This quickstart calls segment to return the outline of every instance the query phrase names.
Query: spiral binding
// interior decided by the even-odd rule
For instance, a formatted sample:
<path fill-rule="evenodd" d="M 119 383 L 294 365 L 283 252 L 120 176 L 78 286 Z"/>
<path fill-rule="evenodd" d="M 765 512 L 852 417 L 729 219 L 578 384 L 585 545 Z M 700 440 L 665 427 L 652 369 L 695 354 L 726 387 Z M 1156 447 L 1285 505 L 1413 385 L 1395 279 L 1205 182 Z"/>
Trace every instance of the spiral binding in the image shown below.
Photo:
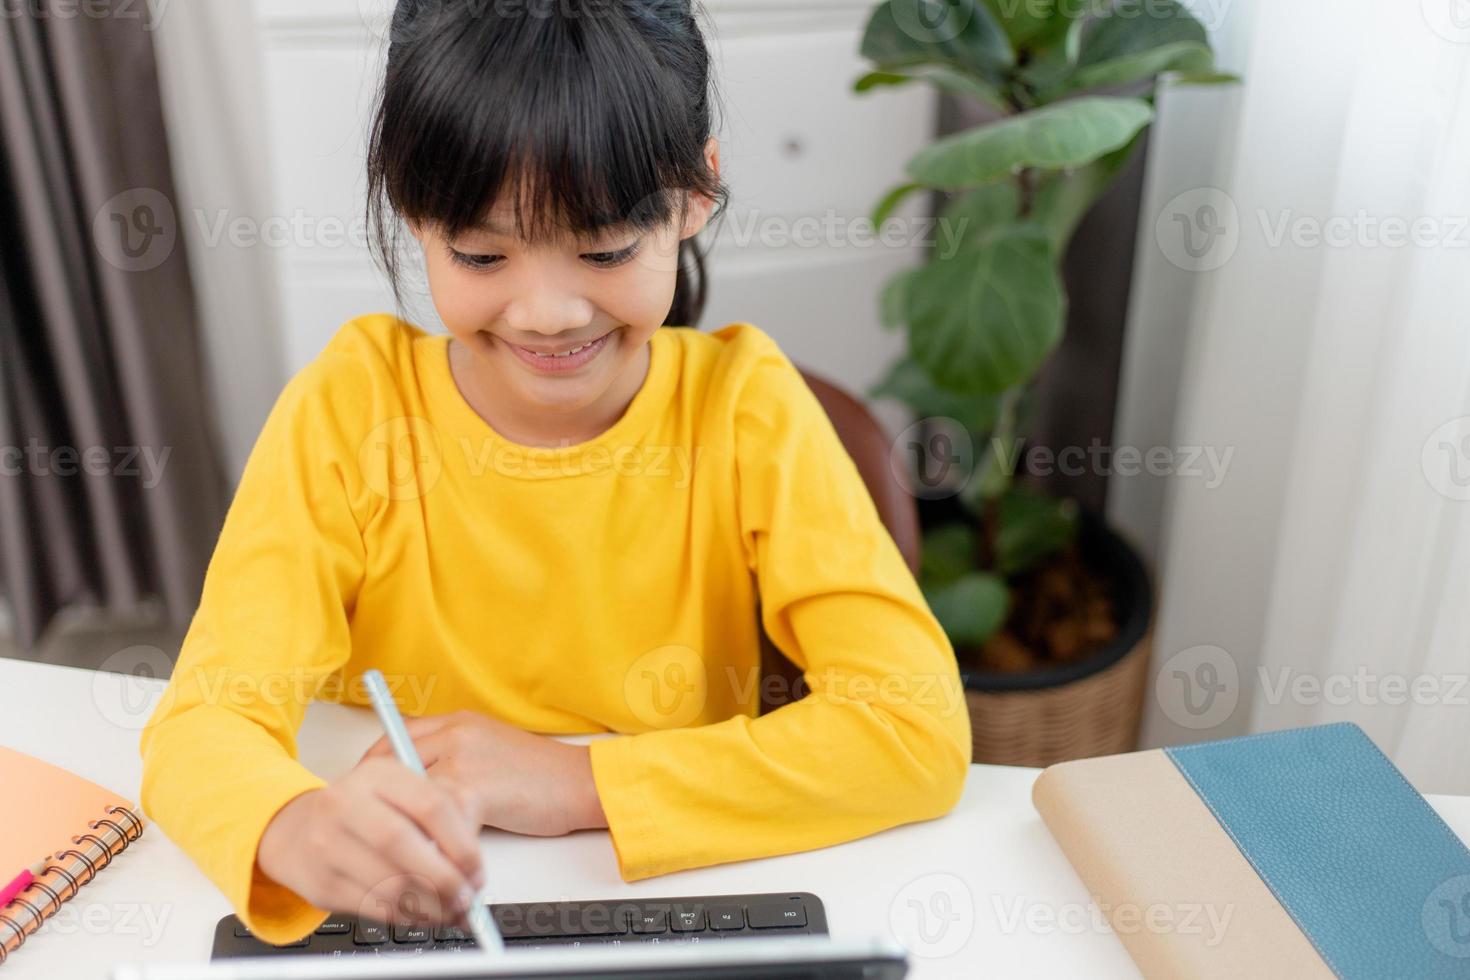
<path fill-rule="evenodd" d="M 47 867 L 27 888 L 0 909 L 0 965 L 35 932 L 106 865 L 142 835 L 144 825 L 142 818 L 129 809 L 121 806 L 106 807 L 107 816 L 87 823 L 88 832 L 71 838 L 71 844 L 86 845 L 84 849 L 68 848 L 49 857 Z M 53 874 L 65 880 L 65 884 L 42 879 Z M 17 906 L 29 914 L 12 912 Z M 50 900 L 42 899 L 43 892 Z"/>

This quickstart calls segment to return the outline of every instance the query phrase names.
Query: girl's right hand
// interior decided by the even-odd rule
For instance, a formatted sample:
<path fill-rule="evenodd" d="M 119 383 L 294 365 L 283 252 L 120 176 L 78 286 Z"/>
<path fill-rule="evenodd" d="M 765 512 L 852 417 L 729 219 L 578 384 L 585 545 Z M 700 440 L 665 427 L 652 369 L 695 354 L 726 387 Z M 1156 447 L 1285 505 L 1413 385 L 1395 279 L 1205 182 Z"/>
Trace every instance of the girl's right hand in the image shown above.
<path fill-rule="evenodd" d="M 266 875 L 317 907 L 387 923 L 446 924 L 461 922 L 473 893 L 483 882 L 478 842 L 479 825 L 459 808 L 449 791 L 390 758 L 367 759 L 325 787 L 299 795 L 283 807 L 268 824 L 257 849 L 257 864 Z"/>

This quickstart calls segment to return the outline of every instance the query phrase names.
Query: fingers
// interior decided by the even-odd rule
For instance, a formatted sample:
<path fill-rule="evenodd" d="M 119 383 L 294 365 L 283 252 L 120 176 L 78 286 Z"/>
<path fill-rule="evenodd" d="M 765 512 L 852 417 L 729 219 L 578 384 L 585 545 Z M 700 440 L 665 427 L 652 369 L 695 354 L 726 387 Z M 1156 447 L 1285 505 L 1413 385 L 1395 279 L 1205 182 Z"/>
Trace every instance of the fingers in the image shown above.
<path fill-rule="evenodd" d="M 405 718 L 405 727 L 417 750 L 422 754 L 422 749 L 418 742 L 421 738 L 431 735 L 456 723 L 464 712 Z M 379 737 L 364 753 L 359 761 L 380 757 L 393 757 L 394 752 L 390 739 L 385 735 Z M 430 764 L 425 760 L 425 766 Z"/>
<path fill-rule="evenodd" d="M 344 909 L 364 918 L 385 923 L 418 925 L 455 922 L 460 915 L 457 892 L 443 893 L 426 875 L 405 871 L 378 853 L 364 840 L 356 837 L 344 851 L 345 861 L 333 867 L 341 893 L 351 897 L 349 907 Z"/>
<path fill-rule="evenodd" d="M 493 721 L 478 725 L 460 723 L 443 725 L 431 731 L 414 736 L 415 747 L 426 770 L 448 757 L 470 754 L 490 742 L 502 744 L 506 733 Z"/>
<path fill-rule="evenodd" d="M 415 738 L 415 745 L 426 770 L 433 767 L 447 756 L 452 754 L 456 746 L 456 740 L 462 737 L 455 728 L 447 728 Z"/>
<path fill-rule="evenodd" d="M 384 806 L 382 815 L 353 829 L 351 847 L 355 855 L 351 866 L 342 866 L 337 869 L 354 887 L 354 894 L 360 895 L 359 908 L 364 914 L 382 921 L 407 921 L 427 919 L 442 922 L 454 921 L 462 911 L 463 900 L 472 890 L 468 881 L 441 855 L 436 852 L 406 818 Z"/>
<path fill-rule="evenodd" d="M 407 718 L 404 724 L 412 737 L 416 739 L 420 736 L 431 734 L 448 726 L 464 721 L 469 712 L 460 711 L 444 714 Z"/>
<path fill-rule="evenodd" d="M 447 786 L 413 773 L 392 759 L 366 761 L 326 787 L 299 795 L 276 814 L 261 837 L 258 859 L 264 872 L 317 906 L 397 923 L 460 922 L 466 900 L 481 882 L 477 823 Z"/>
<path fill-rule="evenodd" d="M 460 896 L 469 891 L 469 882 L 409 817 L 383 797 L 380 787 L 385 782 L 407 780 L 428 783 L 392 761 L 369 763 L 321 792 L 302 795 L 311 812 L 297 814 L 296 826 L 282 826 L 287 853 L 275 878 L 318 906 L 344 912 L 355 912 L 370 918 L 401 923 L 454 922 L 461 915 Z"/>
<path fill-rule="evenodd" d="M 460 768 L 454 759 L 443 759 L 427 767 L 426 771 L 431 780 L 446 791 L 461 811 L 470 816 L 477 838 L 480 829 L 488 824 L 485 811 L 486 802 L 483 794 L 477 792 L 466 785 Z"/>
<path fill-rule="evenodd" d="M 476 815 L 467 813 L 449 789 L 434 781 L 410 772 L 393 762 L 373 764 L 373 786 L 379 798 L 410 824 L 416 834 L 405 834 L 402 841 L 383 840 L 382 844 L 403 847 L 405 856 L 429 851 L 436 860 L 450 866 L 464 880 L 476 885 L 481 871 L 478 836 L 480 825 Z"/>

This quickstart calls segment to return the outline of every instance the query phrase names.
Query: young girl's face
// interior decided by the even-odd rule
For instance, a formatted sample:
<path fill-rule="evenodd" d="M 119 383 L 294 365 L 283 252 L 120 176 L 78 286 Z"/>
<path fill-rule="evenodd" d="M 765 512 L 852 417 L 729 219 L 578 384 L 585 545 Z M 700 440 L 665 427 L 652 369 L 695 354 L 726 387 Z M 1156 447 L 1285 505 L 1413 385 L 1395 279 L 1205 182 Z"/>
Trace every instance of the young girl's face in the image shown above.
<path fill-rule="evenodd" d="M 690 193 L 686 212 L 655 228 L 612 227 L 589 239 L 566 234 L 529 244 L 516 234 L 512 208 L 498 201 L 480 228 L 449 240 L 434 225 L 413 229 L 425 250 L 429 286 L 437 312 L 452 335 L 470 352 L 479 375 L 520 409 L 571 412 L 594 405 L 630 371 L 643 370 L 642 348 L 665 321 L 674 299 L 679 243 L 698 232 L 708 220 L 714 202 Z"/>

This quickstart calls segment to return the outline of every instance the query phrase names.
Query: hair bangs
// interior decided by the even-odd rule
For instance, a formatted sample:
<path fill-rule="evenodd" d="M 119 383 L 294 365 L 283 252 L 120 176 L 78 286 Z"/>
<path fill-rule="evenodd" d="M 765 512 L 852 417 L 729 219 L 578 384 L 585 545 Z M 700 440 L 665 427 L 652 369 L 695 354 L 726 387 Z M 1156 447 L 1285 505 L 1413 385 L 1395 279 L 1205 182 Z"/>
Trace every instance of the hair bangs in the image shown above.
<path fill-rule="evenodd" d="M 698 175 L 681 173 L 669 165 L 690 134 L 667 131 L 681 115 L 667 110 L 683 94 L 671 88 L 652 58 L 628 58 L 627 45 L 640 39 L 629 29 L 629 38 L 613 38 L 607 24 L 589 31 L 584 20 L 525 16 L 493 22 L 470 20 L 428 56 L 401 64 L 400 71 L 423 74 L 398 89 L 411 104 L 391 106 L 391 118 L 410 130 L 395 144 L 400 158 L 385 162 L 385 187 L 392 205 L 405 219 L 434 224 L 450 239 L 485 226 L 493 209 L 502 208 L 510 217 L 509 231 L 530 242 L 560 235 L 590 238 L 609 228 L 632 226 L 643 230 L 670 221 L 678 208 L 680 188 L 699 187 Z"/>

